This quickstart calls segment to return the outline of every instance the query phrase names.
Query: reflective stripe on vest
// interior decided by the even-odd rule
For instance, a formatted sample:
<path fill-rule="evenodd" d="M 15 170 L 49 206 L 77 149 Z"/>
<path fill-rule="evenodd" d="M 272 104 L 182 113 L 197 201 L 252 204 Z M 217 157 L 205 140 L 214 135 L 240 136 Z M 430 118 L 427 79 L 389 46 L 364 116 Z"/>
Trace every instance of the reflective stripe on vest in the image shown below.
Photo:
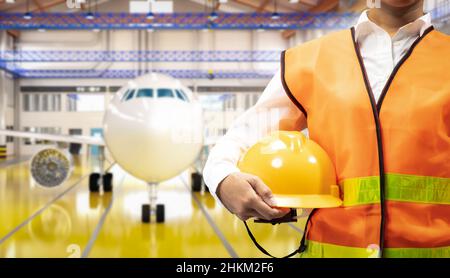
<path fill-rule="evenodd" d="M 377 246 L 369 246 L 366 248 L 358 248 L 322 243 L 315 241 L 307 240 L 307 252 L 301 254 L 300 258 L 316 258 L 320 257 L 337 258 L 341 257 L 354 258 L 377 258 L 379 250 Z M 385 257 L 394 258 L 450 258 L 450 246 L 446 247 L 428 248 L 386 248 L 384 251 Z"/>
<path fill-rule="evenodd" d="M 431 177 L 397 174 L 385 174 L 386 200 L 424 203 L 439 204 L 450 204 L 450 178 Z M 380 203 L 379 176 L 370 177 L 352 178 L 343 180 L 341 186 L 344 197 L 344 206 L 350 206 Z"/>

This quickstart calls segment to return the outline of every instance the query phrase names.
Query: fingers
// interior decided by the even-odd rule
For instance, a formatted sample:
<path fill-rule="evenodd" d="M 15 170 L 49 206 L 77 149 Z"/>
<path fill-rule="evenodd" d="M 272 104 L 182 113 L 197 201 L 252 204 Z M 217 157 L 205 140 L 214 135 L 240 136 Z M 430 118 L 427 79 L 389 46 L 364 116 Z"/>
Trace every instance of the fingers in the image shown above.
<path fill-rule="evenodd" d="M 257 200 L 253 203 L 253 208 L 261 215 L 263 219 L 268 220 L 279 218 L 285 215 L 286 213 L 285 211 L 274 208 L 272 208 L 265 203 L 261 198 L 257 196 Z"/>
<path fill-rule="evenodd" d="M 250 183 L 255 191 L 267 205 L 272 206 L 270 207 L 276 206 L 276 202 L 275 202 L 273 194 L 269 187 L 258 177 L 254 175 L 250 181 Z"/>
<path fill-rule="evenodd" d="M 289 209 L 285 210 L 286 209 L 277 208 L 273 198 L 273 195 L 269 187 L 262 182 L 262 180 L 255 176 L 244 173 L 235 173 L 228 176 L 221 182 L 218 188 L 218 193 L 222 202 L 229 211 L 238 216 L 241 220 L 246 220 L 250 218 L 255 217 L 262 219 L 269 220 L 282 217 L 289 212 Z"/>

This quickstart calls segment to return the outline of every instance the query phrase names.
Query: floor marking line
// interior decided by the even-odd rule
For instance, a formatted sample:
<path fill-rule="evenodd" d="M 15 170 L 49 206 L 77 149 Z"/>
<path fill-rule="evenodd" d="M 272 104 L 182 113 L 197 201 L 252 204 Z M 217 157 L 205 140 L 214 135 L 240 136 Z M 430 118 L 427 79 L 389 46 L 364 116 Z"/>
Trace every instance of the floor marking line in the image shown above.
<path fill-rule="evenodd" d="M 81 258 L 87 258 L 102 228 L 107 216 L 109 213 L 111 209 L 114 202 L 115 198 L 121 191 L 122 190 L 116 190 L 113 195 L 110 202 L 103 213 L 99 221 L 86 246 L 83 251 Z M 119 184 L 116 188 L 118 188 L 122 189 L 122 185 L 125 179 L 125 175 L 124 173 Z"/>
<path fill-rule="evenodd" d="M 81 184 L 81 182 L 89 176 L 89 174 L 82 176 L 78 181 L 62 192 L 30 216 L 20 224 L 17 226 L 2 238 L 0 240 L 0 245 L 4 242 L 24 226 L 39 215 L 40 214 L 46 209 L 76 187 Z"/>
<path fill-rule="evenodd" d="M 292 223 L 288 223 L 289 226 L 298 232 L 302 234 L 304 233 L 304 230 L 299 228 L 293 224 Z"/>
<path fill-rule="evenodd" d="M 82 181 L 87 178 L 90 174 L 90 173 L 83 176 L 77 181 L 68 188 L 59 194 L 54 198 L 51 200 L 38 210 L 13 229 L 2 238 L 0 240 L 0 245 L 2 244 L 13 235 L 23 227 L 39 215 L 46 209 L 64 196 L 71 191 L 76 187 L 81 184 Z M 108 167 L 107 170 L 108 171 L 114 164 Z"/>
<path fill-rule="evenodd" d="M 191 195 L 198 206 L 205 216 L 205 217 L 210 225 L 213 229 L 216 234 L 219 238 L 231 257 L 234 258 L 239 258 L 239 256 L 225 237 L 221 230 L 219 228 L 203 205 L 197 197 L 194 192 L 191 191 Z M 189 185 L 187 183 L 184 179 L 184 178 L 180 176 L 180 179 L 188 190 L 190 191 Z"/>

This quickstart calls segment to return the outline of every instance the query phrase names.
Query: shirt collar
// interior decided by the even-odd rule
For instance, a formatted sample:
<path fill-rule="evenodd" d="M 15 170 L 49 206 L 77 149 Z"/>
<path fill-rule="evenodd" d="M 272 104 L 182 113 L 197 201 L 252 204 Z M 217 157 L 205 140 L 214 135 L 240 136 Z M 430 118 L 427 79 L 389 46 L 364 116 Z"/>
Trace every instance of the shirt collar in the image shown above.
<path fill-rule="evenodd" d="M 422 36 L 426 29 L 432 26 L 431 20 L 431 16 L 428 12 L 426 14 L 412 22 L 407 24 L 399 29 L 393 38 L 394 40 L 395 38 L 400 39 L 406 37 L 418 36 Z M 368 16 L 368 10 L 365 10 L 361 15 L 358 20 L 355 26 L 355 38 L 356 42 L 357 42 L 369 34 L 374 33 L 386 32 L 386 31 L 370 20 Z"/>

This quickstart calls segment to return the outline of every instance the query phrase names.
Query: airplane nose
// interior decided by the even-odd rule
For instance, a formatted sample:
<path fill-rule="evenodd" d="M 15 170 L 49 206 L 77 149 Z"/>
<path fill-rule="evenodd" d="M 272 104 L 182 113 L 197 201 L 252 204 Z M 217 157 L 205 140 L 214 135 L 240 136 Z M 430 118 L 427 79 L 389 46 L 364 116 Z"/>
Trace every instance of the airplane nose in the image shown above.
<path fill-rule="evenodd" d="M 173 102 L 158 102 L 142 103 L 131 108 L 121 107 L 115 112 L 107 113 L 105 117 L 105 140 L 110 151 L 116 161 L 126 170 L 135 176 L 149 182 L 158 182 L 172 177 L 184 170 L 194 161 L 202 146 L 202 126 L 201 109 L 183 103 Z"/>

